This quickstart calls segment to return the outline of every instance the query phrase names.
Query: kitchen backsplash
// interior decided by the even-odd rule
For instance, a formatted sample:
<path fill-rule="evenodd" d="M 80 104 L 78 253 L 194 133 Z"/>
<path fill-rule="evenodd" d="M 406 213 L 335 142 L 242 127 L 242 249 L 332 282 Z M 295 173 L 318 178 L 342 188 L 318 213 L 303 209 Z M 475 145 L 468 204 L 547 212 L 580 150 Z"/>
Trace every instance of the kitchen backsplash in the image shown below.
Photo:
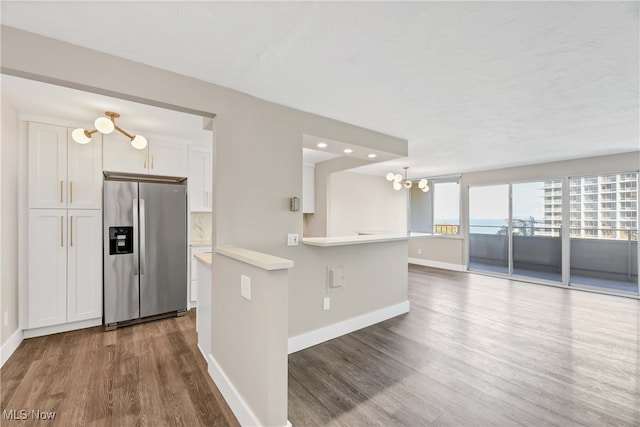
<path fill-rule="evenodd" d="M 195 212 L 191 214 L 191 241 L 210 241 L 212 236 L 212 213 L 206 212 Z"/>

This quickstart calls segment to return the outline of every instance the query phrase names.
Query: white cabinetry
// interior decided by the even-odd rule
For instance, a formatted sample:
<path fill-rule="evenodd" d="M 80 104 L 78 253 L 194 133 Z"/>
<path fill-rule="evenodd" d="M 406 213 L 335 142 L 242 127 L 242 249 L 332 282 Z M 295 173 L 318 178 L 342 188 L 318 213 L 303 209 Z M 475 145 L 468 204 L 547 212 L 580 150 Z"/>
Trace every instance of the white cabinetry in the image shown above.
<path fill-rule="evenodd" d="M 211 246 L 191 247 L 190 254 L 190 276 L 189 297 L 188 306 L 193 308 L 196 304 L 198 297 L 198 262 L 195 257 L 195 254 L 200 253 L 207 252 L 211 252 Z"/>
<path fill-rule="evenodd" d="M 211 190 L 212 184 L 212 173 L 211 169 L 212 155 L 211 151 L 203 151 L 191 149 L 189 152 L 188 182 L 190 212 L 212 212 L 212 194 Z"/>
<path fill-rule="evenodd" d="M 28 325 L 29 329 L 65 323 L 102 317 L 102 260 L 101 229 L 102 217 L 101 210 L 29 209 L 28 278 Z"/>
<path fill-rule="evenodd" d="M 196 327 L 198 339 L 198 345 L 208 364 L 210 359 L 209 355 L 212 351 L 211 347 L 212 337 L 212 268 L 198 260 L 198 279 L 201 290 L 197 306 L 196 321 Z"/>
<path fill-rule="evenodd" d="M 302 209 L 303 213 L 315 213 L 315 165 L 303 165 L 303 184 L 302 205 Z"/>
<path fill-rule="evenodd" d="M 71 137 L 71 129 L 61 126 L 31 122 L 28 128 L 28 187 L 29 191 L 27 269 L 26 302 L 27 330 L 84 321 L 100 322 L 102 315 L 102 139 L 96 135 L 89 144 L 78 144 Z"/>
<path fill-rule="evenodd" d="M 167 142 L 156 140 L 149 140 L 147 148 L 140 150 L 136 149 L 130 144 L 130 140 L 121 134 L 109 134 L 103 136 L 103 171 L 178 177 L 186 177 L 188 170 L 188 154 L 187 145 L 179 143 Z"/>
<path fill-rule="evenodd" d="M 70 129 L 60 126 L 31 122 L 29 126 L 29 146 L 28 150 L 29 164 L 29 208 L 63 208 L 86 209 L 101 209 L 102 192 L 101 153 L 101 143 L 98 136 L 88 144 L 78 144 L 70 138 Z"/>

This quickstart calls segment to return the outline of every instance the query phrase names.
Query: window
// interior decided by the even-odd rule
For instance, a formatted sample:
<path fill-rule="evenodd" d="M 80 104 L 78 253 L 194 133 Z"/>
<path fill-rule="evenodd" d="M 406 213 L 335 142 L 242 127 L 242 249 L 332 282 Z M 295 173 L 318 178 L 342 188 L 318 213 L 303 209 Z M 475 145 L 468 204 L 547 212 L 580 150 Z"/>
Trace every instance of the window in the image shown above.
<path fill-rule="evenodd" d="M 430 180 L 430 191 L 425 193 L 415 186 L 411 190 L 411 231 L 416 232 L 431 232 L 439 234 L 456 235 L 460 233 L 460 189 L 459 178 L 453 179 L 442 179 Z"/>

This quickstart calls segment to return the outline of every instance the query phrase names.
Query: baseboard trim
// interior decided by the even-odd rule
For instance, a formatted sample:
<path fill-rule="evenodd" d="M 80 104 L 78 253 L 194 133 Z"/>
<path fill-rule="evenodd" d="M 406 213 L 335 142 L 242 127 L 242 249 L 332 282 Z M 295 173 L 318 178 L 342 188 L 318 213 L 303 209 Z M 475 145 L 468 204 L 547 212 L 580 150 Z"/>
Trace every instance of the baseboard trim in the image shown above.
<path fill-rule="evenodd" d="M 290 354 L 321 343 L 372 325 L 410 311 L 410 305 L 408 300 L 400 303 L 377 310 L 321 328 L 289 338 L 288 341 L 288 353 Z"/>
<path fill-rule="evenodd" d="M 23 340 L 23 332 L 18 328 L 1 347 L 0 350 L 0 367 L 2 367 L 15 351 Z"/>
<path fill-rule="evenodd" d="M 95 318 L 97 319 L 92 319 L 68 323 L 31 329 L 25 329 L 23 332 L 25 338 L 30 338 L 53 334 L 71 331 L 74 330 L 98 326 L 102 325 L 102 318 Z"/>
<path fill-rule="evenodd" d="M 458 264 L 439 262 L 440 261 L 435 261 L 409 257 L 408 259 L 408 263 L 415 264 L 423 266 L 443 269 L 456 271 L 460 271 L 462 272 L 467 271 L 467 266 Z"/>
<path fill-rule="evenodd" d="M 209 374 L 219 389 L 221 393 L 239 422 L 243 426 L 259 426 L 261 425 L 254 413 L 232 383 L 216 360 L 210 353 L 206 357 L 208 364 L 208 370 Z"/>

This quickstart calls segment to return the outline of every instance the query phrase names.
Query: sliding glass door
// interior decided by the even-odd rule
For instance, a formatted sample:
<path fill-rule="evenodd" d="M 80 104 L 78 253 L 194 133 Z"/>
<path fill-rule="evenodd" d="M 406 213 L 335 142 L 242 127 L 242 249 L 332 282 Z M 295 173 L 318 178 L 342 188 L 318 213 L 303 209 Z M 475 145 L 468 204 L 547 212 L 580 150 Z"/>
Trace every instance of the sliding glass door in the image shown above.
<path fill-rule="evenodd" d="M 614 292 L 638 294 L 638 173 L 621 173 L 596 176 L 570 177 L 570 195 L 571 199 L 570 214 L 570 286 L 587 287 Z"/>
<path fill-rule="evenodd" d="M 540 181 L 469 187 L 469 221 L 468 236 L 469 270 L 502 274 L 517 278 L 527 278 L 537 282 L 558 284 L 620 294 L 639 295 L 638 266 L 639 262 L 638 245 L 638 171 L 590 176 L 570 177 Z"/>
<path fill-rule="evenodd" d="M 517 276 L 522 276 L 557 282 L 562 282 L 562 180 L 549 180 L 532 182 L 512 184 L 512 218 L 511 222 L 512 260 L 512 275 Z"/>
<path fill-rule="evenodd" d="M 509 274 L 509 198 L 509 184 L 497 185 L 469 188 L 469 269 L 498 273 Z"/>

